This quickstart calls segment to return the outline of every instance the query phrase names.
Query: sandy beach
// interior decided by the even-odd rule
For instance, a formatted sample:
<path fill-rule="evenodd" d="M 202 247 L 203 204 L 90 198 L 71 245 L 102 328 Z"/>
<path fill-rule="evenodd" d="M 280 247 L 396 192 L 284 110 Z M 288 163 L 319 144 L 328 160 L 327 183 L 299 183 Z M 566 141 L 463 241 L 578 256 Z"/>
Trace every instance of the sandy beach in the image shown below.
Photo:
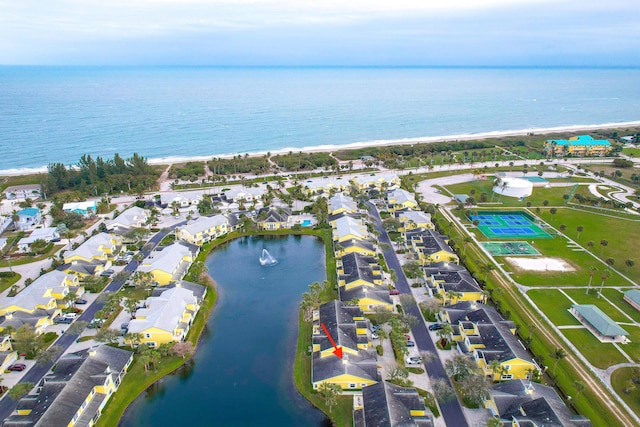
<path fill-rule="evenodd" d="M 571 132 L 579 133 L 597 130 L 609 129 L 613 130 L 631 127 L 640 127 L 640 120 L 626 122 L 589 125 L 578 125 L 542 128 L 533 128 L 517 130 L 499 131 L 493 131 L 471 134 L 455 134 L 451 135 L 383 140 L 378 140 L 350 143 L 342 145 L 321 145 L 305 147 L 287 147 L 277 150 L 248 152 L 250 157 L 259 157 L 270 153 L 271 155 L 284 154 L 291 152 L 303 152 L 307 153 L 318 152 L 327 152 L 374 147 L 414 144 L 427 144 L 432 143 L 477 140 L 518 136 L 525 136 L 529 134 L 534 134 L 540 136 L 552 136 L 553 134 Z M 215 154 L 204 156 L 174 156 L 159 158 L 149 158 L 148 163 L 154 165 L 167 165 L 178 164 L 193 161 L 207 161 L 213 158 L 231 158 L 240 154 L 244 156 L 245 152 L 235 152 L 237 153 Z M 28 168 L 1 170 L 0 176 L 17 176 L 47 172 L 47 166 L 36 168 Z M 146 153 L 140 153 L 143 157 Z"/>

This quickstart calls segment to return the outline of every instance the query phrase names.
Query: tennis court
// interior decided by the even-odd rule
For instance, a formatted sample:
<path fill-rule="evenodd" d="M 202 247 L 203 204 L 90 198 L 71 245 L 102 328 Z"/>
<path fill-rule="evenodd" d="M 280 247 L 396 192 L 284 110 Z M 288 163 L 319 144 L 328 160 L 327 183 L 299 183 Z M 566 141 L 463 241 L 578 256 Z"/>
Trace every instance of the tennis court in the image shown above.
<path fill-rule="evenodd" d="M 478 229 L 488 238 L 493 239 L 500 238 L 504 239 L 521 238 L 551 238 L 552 236 L 545 232 L 541 227 L 536 224 L 531 216 L 523 212 L 490 212 L 477 212 L 469 217 L 473 221 L 478 221 Z"/>
<path fill-rule="evenodd" d="M 541 254 L 537 250 L 527 242 L 523 241 L 516 241 L 514 242 L 482 242 L 483 247 L 493 256 L 519 256 L 517 255 L 536 256 Z"/>

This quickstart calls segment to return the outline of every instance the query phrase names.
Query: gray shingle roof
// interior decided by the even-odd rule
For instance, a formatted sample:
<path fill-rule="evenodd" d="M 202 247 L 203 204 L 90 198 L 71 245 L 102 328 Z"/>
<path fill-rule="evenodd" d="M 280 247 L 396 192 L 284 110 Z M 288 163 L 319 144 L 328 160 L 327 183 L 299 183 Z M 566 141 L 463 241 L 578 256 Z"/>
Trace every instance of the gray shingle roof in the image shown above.
<path fill-rule="evenodd" d="M 345 281 L 348 284 L 358 280 L 363 280 L 372 284 L 373 286 L 375 280 L 381 279 L 380 268 L 377 262 L 376 258 L 359 254 L 360 253 L 349 253 L 341 258 L 342 266 L 344 273 L 340 275 L 340 279 Z M 376 270 L 379 274 L 373 274 Z"/>
<path fill-rule="evenodd" d="M 358 328 L 367 328 L 367 321 L 363 320 L 354 320 L 354 317 L 365 317 L 358 306 L 346 306 L 340 301 L 334 300 L 324 304 L 319 307 L 319 320 L 316 322 L 318 327 L 323 323 L 338 346 L 348 348 L 358 351 L 357 345 L 367 343 L 368 339 L 366 335 L 359 335 L 356 333 Z M 312 336 L 313 344 L 320 344 L 320 352 L 333 347 L 323 330 L 319 328 L 320 334 Z"/>
<path fill-rule="evenodd" d="M 386 382 L 380 382 L 363 389 L 363 401 L 364 407 L 361 427 L 404 426 L 433 426 L 433 418 L 425 406 L 424 401 L 419 395 L 415 389 L 402 387 Z M 428 415 L 424 416 L 411 416 L 411 410 L 426 411 Z"/>
<path fill-rule="evenodd" d="M 320 352 L 314 352 L 312 359 L 312 381 L 315 382 L 326 380 L 337 377 L 344 374 L 349 374 L 357 377 L 374 381 L 380 381 L 380 376 L 377 369 L 377 361 L 375 353 L 367 350 L 360 350 L 356 356 L 348 353 L 343 354 L 342 360 L 336 356 L 332 355 L 325 357 L 320 357 Z"/>

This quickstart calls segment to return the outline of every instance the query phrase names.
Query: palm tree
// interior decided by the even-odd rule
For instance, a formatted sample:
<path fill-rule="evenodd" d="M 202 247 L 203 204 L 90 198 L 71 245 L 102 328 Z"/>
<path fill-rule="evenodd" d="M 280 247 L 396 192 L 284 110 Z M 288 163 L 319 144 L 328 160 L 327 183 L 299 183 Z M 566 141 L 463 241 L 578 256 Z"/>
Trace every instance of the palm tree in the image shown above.
<path fill-rule="evenodd" d="M 490 262 L 486 262 L 486 263 L 481 264 L 480 269 L 484 274 L 484 276 L 483 281 L 487 282 L 486 281 L 488 275 L 491 271 L 495 270 L 495 266 L 491 263 Z"/>
<path fill-rule="evenodd" d="M 601 295 L 601 293 L 604 285 L 606 281 L 611 275 L 611 273 L 609 269 L 606 269 L 602 271 L 601 275 L 601 279 L 602 279 L 598 294 L 598 299 Z"/>
<path fill-rule="evenodd" d="M 604 239 L 603 238 L 600 242 L 601 248 L 601 255 L 603 254 L 604 248 L 608 245 L 608 241 Z"/>
<path fill-rule="evenodd" d="M 576 390 L 574 400 L 576 400 L 581 393 L 586 389 L 586 385 L 582 381 L 576 380 L 573 383 L 574 386 Z"/>
<path fill-rule="evenodd" d="M 627 272 L 631 266 L 632 268 L 635 264 L 635 261 L 631 259 L 627 259 L 625 262 Z"/>
<path fill-rule="evenodd" d="M 588 286 L 586 292 L 586 294 L 588 294 L 590 289 L 591 284 L 594 276 L 598 270 L 595 266 L 591 266 L 589 269 L 590 278 L 589 279 Z"/>
<path fill-rule="evenodd" d="M 464 236 L 462 241 L 463 243 L 463 255 L 467 254 L 466 253 L 466 249 L 467 245 L 473 241 L 472 237 L 468 235 Z"/>
<path fill-rule="evenodd" d="M 498 377 L 498 381 L 500 381 L 503 374 L 504 375 L 505 374 L 507 370 L 505 368 L 499 360 L 494 359 L 489 363 L 489 367 L 491 370 L 493 374 L 493 381 L 496 381 L 496 376 Z"/>
<path fill-rule="evenodd" d="M 444 347 L 450 338 L 453 333 L 453 329 L 451 325 L 447 323 L 444 323 L 442 328 L 436 332 L 439 338 L 440 336 L 442 346 Z"/>
<path fill-rule="evenodd" d="M 584 228 L 583 226 L 579 226 L 576 228 L 577 232 L 577 236 L 576 240 L 579 240 L 581 232 L 585 229 Z"/>
<path fill-rule="evenodd" d="M 555 376 L 557 366 L 560 360 L 565 358 L 567 355 L 566 351 L 562 348 L 556 348 L 552 354 L 550 355 L 555 359 L 553 371 L 553 375 Z"/>

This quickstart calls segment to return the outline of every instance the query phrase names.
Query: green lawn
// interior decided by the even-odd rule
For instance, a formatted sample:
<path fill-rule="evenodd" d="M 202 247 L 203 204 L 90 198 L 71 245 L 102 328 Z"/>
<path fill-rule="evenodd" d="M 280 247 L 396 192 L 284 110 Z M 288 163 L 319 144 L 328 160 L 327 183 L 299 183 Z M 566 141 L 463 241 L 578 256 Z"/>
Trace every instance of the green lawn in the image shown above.
<path fill-rule="evenodd" d="M 628 148 L 626 147 L 622 149 L 623 153 L 629 156 L 638 158 L 639 156 L 640 158 L 640 148 Z"/>
<path fill-rule="evenodd" d="M 24 256 L 13 258 L 9 261 L 5 259 L 0 260 L 0 267 L 7 267 L 27 264 L 43 260 L 53 255 L 65 245 L 55 245 L 46 253 L 41 255 L 35 256 L 24 255 Z"/>
<path fill-rule="evenodd" d="M 615 364 L 629 362 L 612 344 L 602 343 L 589 331 L 585 328 L 580 329 L 563 329 L 562 332 L 576 347 L 591 364 L 601 369 L 605 369 Z"/>
<path fill-rule="evenodd" d="M 614 389 L 617 393 L 633 411 L 634 413 L 639 414 L 640 412 L 640 387 L 639 387 L 627 394 L 623 391 L 627 382 L 632 376 L 633 368 L 629 367 L 616 369 L 611 376 L 611 382 Z"/>
<path fill-rule="evenodd" d="M 633 221 L 602 214 L 587 212 L 576 209 L 559 209 L 555 215 L 551 215 L 549 210 L 543 209 L 540 215 L 542 219 L 557 228 L 562 224 L 567 225 L 566 234 L 586 248 L 589 241 L 594 241 L 593 253 L 604 260 L 610 257 L 614 259 L 614 267 L 619 269 L 637 283 L 640 283 L 640 259 L 635 260 L 635 266 L 627 270 L 625 266 L 625 260 L 632 258 L 640 252 L 640 240 L 632 238 L 615 238 L 619 236 L 636 236 L 640 231 L 640 220 Z M 617 281 L 612 277 L 606 284 L 610 286 Z M 579 237 L 577 231 L 578 225 L 584 228 Z M 608 240 L 608 245 L 604 247 L 599 244 L 603 240 Z M 620 282 L 620 286 L 628 286 L 629 282 L 624 280 Z"/>
<path fill-rule="evenodd" d="M 640 312 L 624 300 L 624 294 L 620 290 L 608 288 L 604 288 L 603 291 L 603 295 L 625 312 L 632 317 L 635 321 L 640 322 Z"/>
<path fill-rule="evenodd" d="M 557 289 L 535 289 L 527 292 L 527 294 L 535 303 L 541 312 L 542 311 L 556 326 L 569 325 L 580 325 L 580 323 L 568 310 L 572 305 L 571 301 Z"/>
<path fill-rule="evenodd" d="M 573 299 L 579 304 L 591 304 L 595 305 L 614 321 L 617 322 L 630 322 L 632 321 L 603 298 L 598 298 L 597 295 L 589 294 L 590 295 L 585 294 L 585 289 L 564 289 L 565 293 Z"/>
<path fill-rule="evenodd" d="M 4 291 L 12 286 L 19 280 L 20 280 L 21 276 L 20 274 L 14 272 L 14 273 L 13 277 L 0 277 L 0 292 L 4 292 Z"/>
<path fill-rule="evenodd" d="M 620 347 L 627 355 L 637 362 L 640 362 L 640 327 L 636 326 L 625 325 L 621 325 L 621 327 L 630 333 L 629 338 L 631 342 L 626 344 L 621 344 Z"/>

